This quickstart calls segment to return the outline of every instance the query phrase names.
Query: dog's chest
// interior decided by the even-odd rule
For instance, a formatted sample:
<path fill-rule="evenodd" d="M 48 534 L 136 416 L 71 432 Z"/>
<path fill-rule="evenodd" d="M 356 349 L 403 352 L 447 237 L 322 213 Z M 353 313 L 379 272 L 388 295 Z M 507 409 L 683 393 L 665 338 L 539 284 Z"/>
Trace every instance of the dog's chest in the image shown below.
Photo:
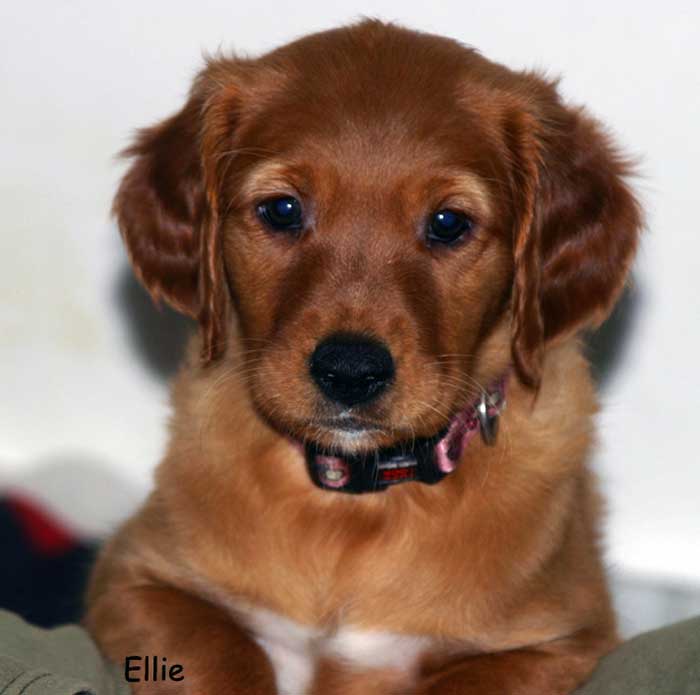
<path fill-rule="evenodd" d="M 274 669 L 280 695 L 303 695 L 309 691 L 320 662 L 331 661 L 355 672 L 377 671 L 393 673 L 398 680 L 411 680 L 421 657 L 430 647 L 433 642 L 432 638 L 373 630 L 365 630 L 347 625 L 342 625 L 331 631 L 303 625 L 267 609 L 246 602 L 236 602 L 233 606 L 233 610 L 253 634 L 257 642 L 267 654 Z"/>

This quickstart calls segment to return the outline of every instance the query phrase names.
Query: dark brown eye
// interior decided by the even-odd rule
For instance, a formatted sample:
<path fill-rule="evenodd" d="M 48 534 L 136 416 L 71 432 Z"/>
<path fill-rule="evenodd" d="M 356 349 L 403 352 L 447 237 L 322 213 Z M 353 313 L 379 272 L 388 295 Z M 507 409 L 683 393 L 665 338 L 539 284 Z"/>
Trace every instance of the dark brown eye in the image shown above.
<path fill-rule="evenodd" d="M 449 209 L 441 209 L 434 213 L 429 219 L 426 234 L 426 239 L 432 243 L 439 243 L 448 245 L 456 241 L 466 234 L 472 231 L 474 226 L 474 222 L 470 217 L 463 213 Z"/>
<path fill-rule="evenodd" d="M 303 218 L 301 204 L 297 199 L 291 196 L 282 196 L 266 200 L 259 204 L 257 208 L 257 214 L 269 227 L 277 231 L 298 231 L 302 229 L 303 225 Z"/>

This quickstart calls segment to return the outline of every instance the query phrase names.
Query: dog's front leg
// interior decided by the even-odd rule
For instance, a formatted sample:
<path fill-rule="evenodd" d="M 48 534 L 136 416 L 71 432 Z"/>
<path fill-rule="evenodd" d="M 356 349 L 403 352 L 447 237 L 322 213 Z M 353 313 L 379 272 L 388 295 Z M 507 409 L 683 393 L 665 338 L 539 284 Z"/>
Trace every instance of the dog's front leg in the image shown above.
<path fill-rule="evenodd" d="M 540 651 L 536 648 L 472 656 L 453 662 L 424 679 L 416 690 L 416 695 L 567 695 L 575 690 L 593 670 L 599 657 L 610 648 L 594 651 L 586 650 L 578 654 L 574 648 L 569 651 Z"/>
<path fill-rule="evenodd" d="M 210 695 L 219 694 L 242 695 L 274 695 L 276 691 L 274 674 L 267 657 L 241 626 L 237 625 L 229 615 L 217 607 L 181 590 L 159 585 L 124 587 L 117 584 L 109 586 L 108 591 L 92 599 L 86 622 L 107 657 L 119 665 L 136 695 Z"/>

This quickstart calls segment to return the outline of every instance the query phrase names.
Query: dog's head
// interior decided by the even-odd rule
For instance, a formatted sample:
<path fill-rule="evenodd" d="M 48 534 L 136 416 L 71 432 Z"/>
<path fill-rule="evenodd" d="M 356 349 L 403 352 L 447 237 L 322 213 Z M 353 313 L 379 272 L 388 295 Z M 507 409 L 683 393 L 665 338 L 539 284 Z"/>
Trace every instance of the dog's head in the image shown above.
<path fill-rule="evenodd" d="M 624 179 L 628 168 L 597 123 L 580 110 L 565 106 L 551 83 L 534 74 L 513 72 L 450 40 L 370 22 L 307 37 L 256 60 L 214 58 L 200 74 L 182 111 L 140 135 L 128 153 L 135 158 L 115 199 L 116 214 L 136 272 L 152 295 L 199 319 L 205 363 L 228 359 L 246 374 L 251 396 L 259 412 L 275 427 L 298 438 L 351 451 L 368 450 L 411 438 L 436 436 L 485 384 L 512 366 L 523 383 L 537 387 L 545 346 L 605 317 L 620 292 L 636 246 L 641 215 Z"/>

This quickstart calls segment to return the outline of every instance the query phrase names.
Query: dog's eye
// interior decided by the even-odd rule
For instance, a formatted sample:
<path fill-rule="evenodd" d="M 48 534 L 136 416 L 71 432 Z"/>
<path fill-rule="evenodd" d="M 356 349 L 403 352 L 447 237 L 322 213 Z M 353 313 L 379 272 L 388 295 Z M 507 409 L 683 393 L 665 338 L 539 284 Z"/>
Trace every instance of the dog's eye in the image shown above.
<path fill-rule="evenodd" d="M 434 213 L 429 219 L 426 233 L 426 237 L 429 242 L 435 242 L 443 244 L 451 244 L 473 229 L 474 225 L 474 221 L 468 216 L 461 212 L 448 209 L 441 209 Z"/>
<path fill-rule="evenodd" d="M 257 206 L 257 214 L 268 226 L 277 231 L 297 231 L 302 229 L 303 220 L 301 204 L 297 199 L 291 196 L 282 196 L 269 199 L 264 201 Z"/>

